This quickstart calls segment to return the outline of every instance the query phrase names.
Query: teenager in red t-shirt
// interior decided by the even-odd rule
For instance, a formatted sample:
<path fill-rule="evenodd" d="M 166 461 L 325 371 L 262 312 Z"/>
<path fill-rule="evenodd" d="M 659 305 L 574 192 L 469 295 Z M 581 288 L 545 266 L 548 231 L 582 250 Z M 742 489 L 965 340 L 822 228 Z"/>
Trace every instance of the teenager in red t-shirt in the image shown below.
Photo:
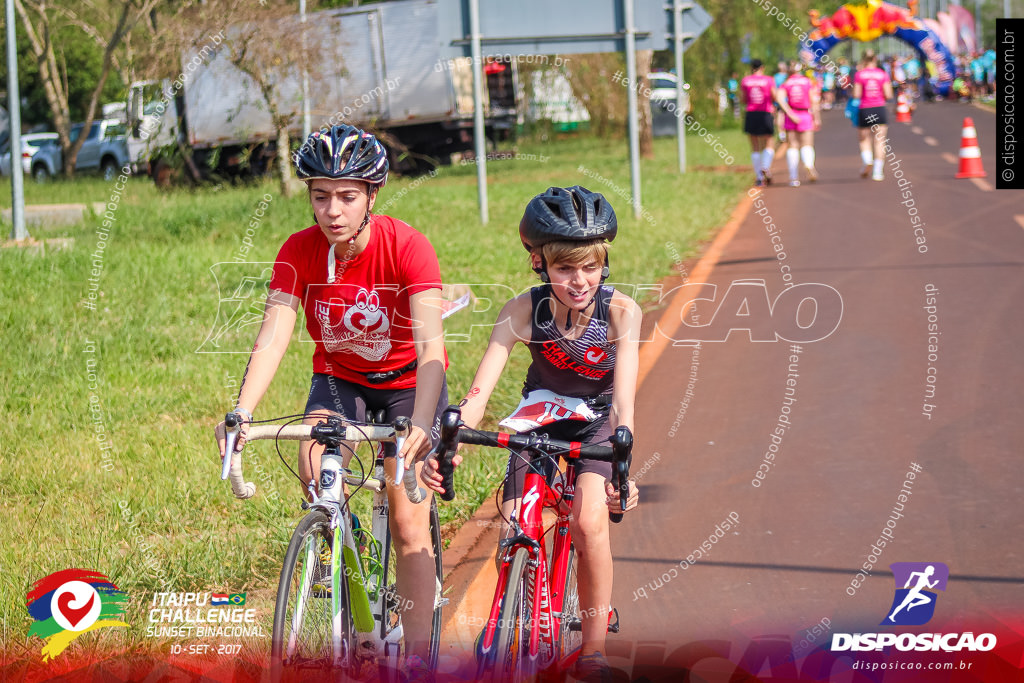
<path fill-rule="evenodd" d="M 351 126 L 340 125 L 314 132 L 293 157 L 298 177 L 306 181 L 316 224 L 292 235 L 281 248 L 273 270 L 263 321 L 243 378 L 235 411 L 250 419 L 269 386 L 291 339 L 300 304 L 305 314 L 306 328 L 315 343 L 311 388 L 305 410 L 307 424 L 315 424 L 327 413 L 362 422 L 368 411 L 384 411 L 387 422 L 400 416 L 411 417 L 412 427 L 401 452 L 408 462 L 425 457 L 437 435 L 439 416 L 448 403 L 445 376 L 447 362 L 441 320 L 440 270 L 435 253 L 427 238 L 402 221 L 369 213 L 389 172 L 386 151 L 373 136 Z M 398 590 L 410 606 L 402 615 L 408 669 L 422 669 L 427 658 L 435 589 L 434 563 L 429 527 L 429 503 L 412 504 L 395 478 L 395 459 L 384 460 L 389 482 L 390 524 L 398 559 Z M 312 442 L 300 443 L 299 473 L 304 483 L 318 477 L 322 447 Z"/>

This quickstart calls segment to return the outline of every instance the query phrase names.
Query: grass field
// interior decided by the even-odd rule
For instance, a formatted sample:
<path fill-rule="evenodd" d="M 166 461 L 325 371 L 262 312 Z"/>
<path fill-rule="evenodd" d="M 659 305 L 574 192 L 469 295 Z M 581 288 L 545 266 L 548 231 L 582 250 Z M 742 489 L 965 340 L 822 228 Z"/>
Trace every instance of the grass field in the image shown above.
<path fill-rule="evenodd" d="M 98 637 L 112 647 L 156 645 L 144 636 L 147 606 L 154 591 L 243 591 L 269 625 L 279 568 L 292 526 L 299 519 L 300 488 L 266 441 L 247 450 L 247 474 L 260 484 L 255 499 L 237 502 L 220 478 L 212 427 L 232 405 L 256 330 L 265 292 L 264 270 L 288 234 L 312 224 L 306 196 L 283 200 L 273 184 L 159 192 L 146 179 L 131 179 L 112 207 L 112 227 L 101 235 L 103 217 L 94 215 L 77 227 L 31 228 L 34 238 L 72 237 L 66 249 L 7 248 L 0 251 L 0 316 L 5 358 L 0 365 L 4 425 L 0 430 L 0 500 L 4 522 L 0 529 L 0 639 L 9 653 L 39 649 L 25 637 L 31 621 L 25 610 L 25 593 L 33 582 L 51 572 L 75 566 L 106 572 L 131 597 L 128 620 L 134 626 L 127 642 L 123 631 Z M 517 158 L 489 163 L 490 224 L 479 224 L 473 164 L 441 168 L 436 176 L 393 180 L 381 193 L 376 207 L 421 229 L 436 246 L 446 283 L 468 283 L 479 298 L 476 308 L 449 318 L 450 392 L 457 400 L 466 390 L 484 346 L 496 304 L 535 283 L 518 240 L 517 226 L 527 200 L 550 185 L 582 184 L 606 194 L 617 209 L 621 228 L 612 253 L 612 283 L 653 283 L 670 274 L 676 260 L 690 256 L 726 218 L 748 180 L 747 173 L 704 170 L 677 175 L 674 140 L 656 140 L 656 159 L 643 162 L 645 218 L 634 221 L 626 198 L 630 184 L 625 142 L 572 139 L 520 145 Z M 312 344 L 298 333 L 257 416 L 261 418 L 300 412 L 308 390 Z M 442 521 L 455 527 L 494 493 L 505 459 L 495 454 L 474 458 L 457 472 L 458 500 L 442 507 Z M 25 186 L 29 203 L 110 201 L 114 185 L 93 179 Z M 492 420 L 515 405 L 526 367 L 524 351 L 516 356 L 491 404 Z M 690 167 L 724 166 L 716 154 L 697 138 L 689 138 Z M 746 154 L 746 143 L 739 131 L 726 131 L 721 142 L 738 161 Z M 295 457 L 294 445 L 281 446 L 289 464 Z M 240 252 L 248 227 L 252 248 Z"/>

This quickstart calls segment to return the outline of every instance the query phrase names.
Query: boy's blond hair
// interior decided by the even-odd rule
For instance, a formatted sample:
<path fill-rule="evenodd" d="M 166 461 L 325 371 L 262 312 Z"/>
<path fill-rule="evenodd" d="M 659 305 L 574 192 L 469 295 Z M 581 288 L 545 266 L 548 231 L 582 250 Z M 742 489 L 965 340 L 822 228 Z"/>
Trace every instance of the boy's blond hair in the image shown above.
<path fill-rule="evenodd" d="M 556 241 L 544 243 L 539 249 L 533 251 L 539 253 L 548 265 L 552 266 L 558 263 L 566 263 L 572 265 L 579 265 L 593 261 L 603 265 L 607 257 L 610 245 L 604 238 L 585 241 Z"/>

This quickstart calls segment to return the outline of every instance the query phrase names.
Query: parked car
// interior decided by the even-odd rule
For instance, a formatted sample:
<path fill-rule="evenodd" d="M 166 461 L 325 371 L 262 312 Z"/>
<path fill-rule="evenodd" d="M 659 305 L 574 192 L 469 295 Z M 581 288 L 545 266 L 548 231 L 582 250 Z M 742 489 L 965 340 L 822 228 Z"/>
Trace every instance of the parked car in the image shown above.
<path fill-rule="evenodd" d="M 677 119 L 691 112 L 691 104 L 689 96 L 689 84 L 683 83 L 683 99 L 681 111 L 676 105 L 677 99 L 676 85 L 678 80 L 675 74 L 668 72 L 651 72 L 648 76 L 651 88 L 650 97 L 650 103 L 652 118 L 652 132 L 654 137 L 668 137 L 675 136 L 677 131 Z"/>
<path fill-rule="evenodd" d="M 670 72 L 650 72 L 648 75 L 651 91 L 649 100 L 676 101 L 677 76 Z M 689 92 L 690 85 L 687 83 L 683 83 L 683 95 L 684 111 L 688 113 L 690 111 Z"/>
<path fill-rule="evenodd" d="M 33 166 L 38 154 L 41 150 L 47 150 L 39 158 L 38 164 L 39 172 L 44 175 L 43 181 L 54 174 L 55 170 L 51 165 L 53 152 L 59 152 L 57 133 L 39 133 L 25 134 L 21 136 L 21 161 L 24 174 L 35 176 L 36 170 Z M 8 137 L 0 148 L 0 173 L 5 176 L 9 176 L 11 171 L 10 141 Z"/>
<path fill-rule="evenodd" d="M 106 180 L 113 180 L 124 166 L 128 166 L 129 158 L 126 137 L 126 124 L 115 119 L 104 119 L 93 122 L 88 134 L 80 149 L 76 159 L 75 172 L 100 171 Z M 31 169 L 32 177 L 41 183 L 63 170 L 63 153 L 59 146 L 41 148 L 33 157 Z M 71 126 L 70 139 L 73 145 L 81 135 L 84 124 L 78 123 Z"/>

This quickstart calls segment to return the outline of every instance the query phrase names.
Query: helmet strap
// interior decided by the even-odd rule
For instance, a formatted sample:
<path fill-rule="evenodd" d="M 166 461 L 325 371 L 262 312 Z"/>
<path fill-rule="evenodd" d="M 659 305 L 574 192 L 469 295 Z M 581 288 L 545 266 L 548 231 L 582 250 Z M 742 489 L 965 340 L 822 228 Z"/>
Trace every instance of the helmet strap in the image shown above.
<path fill-rule="evenodd" d="M 550 278 L 547 272 L 547 266 L 545 257 L 541 253 L 540 258 L 540 267 L 534 267 L 533 270 L 539 277 L 542 282 L 546 284 L 550 284 Z"/>
<path fill-rule="evenodd" d="M 553 287 L 549 283 L 548 288 L 553 298 L 567 308 L 567 315 L 564 330 L 569 331 L 572 327 L 572 322 L 571 318 L 572 308 L 560 299 L 555 292 Z M 583 309 L 581 309 L 581 313 L 589 308 L 596 301 L 597 291 L 595 294 Z"/>
<path fill-rule="evenodd" d="M 347 241 L 351 245 L 359 236 L 371 220 L 371 213 L 370 209 L 372 200 L 376 193 L 376 191 L 370 183 L 366 183 L 368 187 L 367 194 L 368 199 L 366 213 L 364 219 L 354 235 Z"/>

